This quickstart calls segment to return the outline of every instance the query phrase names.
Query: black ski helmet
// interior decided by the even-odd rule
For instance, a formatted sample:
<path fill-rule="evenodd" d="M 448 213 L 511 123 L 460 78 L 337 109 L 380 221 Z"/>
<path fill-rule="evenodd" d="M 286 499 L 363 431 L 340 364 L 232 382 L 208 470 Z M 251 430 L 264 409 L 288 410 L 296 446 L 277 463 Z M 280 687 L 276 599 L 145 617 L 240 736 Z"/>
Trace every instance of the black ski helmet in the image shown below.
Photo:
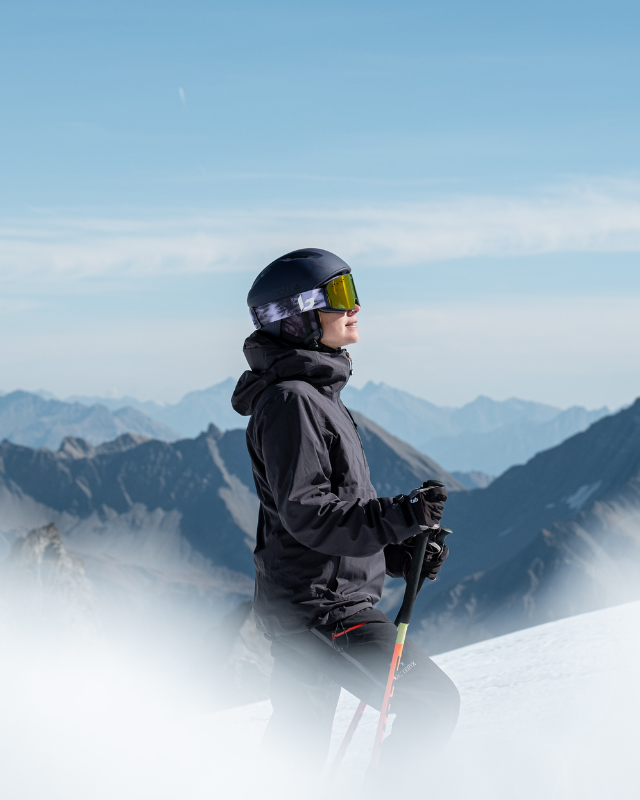
<path fill-rule="evenodd" d="M 262 270 L 255 280 L 248 294 L 247 301 L 255 325 L 268 334 L 279 337 L 295 345 L 305 347 L 315 347 L 322 336 L 322 330 L 317 310 L 313 310 L 291 314 L 287 318 L 262 324 L 257 321 L 255 309 L 270 304 L 276 304 L 323 286 L 339 275 L 352 273 L 349 265 L 335 254 L 319 248 L 303 248 L 279 257 Z"/>

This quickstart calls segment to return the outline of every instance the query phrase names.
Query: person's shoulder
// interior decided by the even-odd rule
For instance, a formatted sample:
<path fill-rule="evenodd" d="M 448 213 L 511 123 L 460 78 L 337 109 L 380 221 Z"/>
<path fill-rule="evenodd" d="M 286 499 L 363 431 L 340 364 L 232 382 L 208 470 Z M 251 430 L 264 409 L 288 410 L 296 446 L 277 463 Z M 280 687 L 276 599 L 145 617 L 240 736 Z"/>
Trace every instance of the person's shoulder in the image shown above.
<path fill-rule="evenodd" d="M 314 397 L 319 394 L 317 389 L 308 382 L 300 379 L 282 380 L 272 386 L 278 395 L 286 397 L 298 396 L 305 397 Z"/>
<path fill-rule="evenodd" d="M 316 409 L 321 403 L 321 395 L 312 385 L 305 381 L 292 379 L 280 381 L 271 385 L 265 392 L 260 402 L 262 414 L 278 413 L 279 410 L 286 410 L 289 414 L 295 409 Z"/>
<path fill-rule="evenodd" d="M 321 396 L 317 389 L 306 381 L 293 379 L 294 380 L 284 380 L 272 385 L 269 393 L 271 401 L 279 404 L 294 405 L 306 405 L 310 404 L 315 405 L 320 401 Z"/>

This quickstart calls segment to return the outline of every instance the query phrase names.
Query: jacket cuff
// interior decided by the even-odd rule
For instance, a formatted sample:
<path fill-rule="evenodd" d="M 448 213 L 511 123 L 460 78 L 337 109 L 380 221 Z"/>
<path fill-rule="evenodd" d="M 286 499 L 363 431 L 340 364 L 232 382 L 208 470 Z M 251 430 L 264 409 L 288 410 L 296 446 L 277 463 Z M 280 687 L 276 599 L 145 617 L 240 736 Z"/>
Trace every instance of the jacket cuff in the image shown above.
<path fill-rule="evenodd" d="M 395 544 L 387 545 L 384 550 L 386 573 L 389 577 L 396 578 L 404 578 L 408 560 L 410 562 L 410 557 L 406 546 L 403 542 L 402 544 Z"/>

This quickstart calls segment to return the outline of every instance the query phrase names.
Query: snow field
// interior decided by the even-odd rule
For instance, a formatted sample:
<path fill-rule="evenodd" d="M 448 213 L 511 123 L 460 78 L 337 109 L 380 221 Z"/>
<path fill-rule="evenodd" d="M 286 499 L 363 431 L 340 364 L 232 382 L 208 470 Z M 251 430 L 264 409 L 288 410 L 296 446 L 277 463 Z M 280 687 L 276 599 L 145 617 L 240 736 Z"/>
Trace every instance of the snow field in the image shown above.
<path fill-rule="evenodd" d="M 283 788 L 296 777 L 292 769 L 260 764 L 256 753 L 271 710 L 268 701 L 208 715 L 195 706 L 185 715 L 185 698 L 176 677 L 155 661 L 106 650 L 28 653 L 29 658 L 9 658 L 5 647 L 0 662 L 0 796 L 5 800 L 128 800 L 247 800 L 258 795 L 264 800 L 284 798 Z M 462 694 L 462 709 L 458 729 L 444 755 L 405 766 L 417 775 L 415 796 L 443 800 L 530 800 L 638 800 L 640 796 L 640 759 L 636 756 L 640 735 L 640 603 L 632 603 L 528 629 L 437 656 L 435 660 L 454 679 Z M 356 798 L 370 752 L 378 714 L 368 709 L 339 776 L 312 776 L 319 797 Z M 358 701 L 343 691 L 334 727 L 333 752 L 337 747 Z"/>
<path fill-rule="evenodd" d="M 440 800 L 485 800 L 549 798 L 560 800 L 638 800 L 640 796 L 640 759 L 636 754 L 640 740 L 640 602 L 585 614 L 527 629 L 436 656 L 434 660 L 454 681 L 462 694 L 461 717 L 455 734 L 444 755 L 411 766 L 419 777 L 415 796 L 436 797 Z M 338 777 L 330 782 L 339 786 L 344 797 L 356 797 L 370 755 L 378 714 L 369 708 L 365 713 Z M 225 726 L 230 736 L 250 736 L 254 746 L 270 714 L 269 702 L 225 712 Z M 343 691 L 335 722 L 330 760 L 340 743 L 359 700 Z"/>

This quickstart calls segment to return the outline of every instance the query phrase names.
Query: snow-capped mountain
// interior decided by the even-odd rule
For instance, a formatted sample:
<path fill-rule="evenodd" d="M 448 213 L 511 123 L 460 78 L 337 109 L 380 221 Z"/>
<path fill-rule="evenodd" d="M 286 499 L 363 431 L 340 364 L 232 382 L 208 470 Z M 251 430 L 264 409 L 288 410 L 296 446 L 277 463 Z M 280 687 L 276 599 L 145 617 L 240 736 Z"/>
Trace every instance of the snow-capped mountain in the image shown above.
<path fill-rule="evenodd" d="M 416 605 L 416 614 L 424 620 L 424 639 L 431 652 L 617 602 L 640 596 L 640 399 L 629 408 L 605 418 L 556 447 L 534 456 L 526 465 L 511 468 L 487 488 L 453 495 L 447 504 L 445 522 L 456 534 L 450 538 L 451 555 L 434 586 L 426 586 Z"/>

